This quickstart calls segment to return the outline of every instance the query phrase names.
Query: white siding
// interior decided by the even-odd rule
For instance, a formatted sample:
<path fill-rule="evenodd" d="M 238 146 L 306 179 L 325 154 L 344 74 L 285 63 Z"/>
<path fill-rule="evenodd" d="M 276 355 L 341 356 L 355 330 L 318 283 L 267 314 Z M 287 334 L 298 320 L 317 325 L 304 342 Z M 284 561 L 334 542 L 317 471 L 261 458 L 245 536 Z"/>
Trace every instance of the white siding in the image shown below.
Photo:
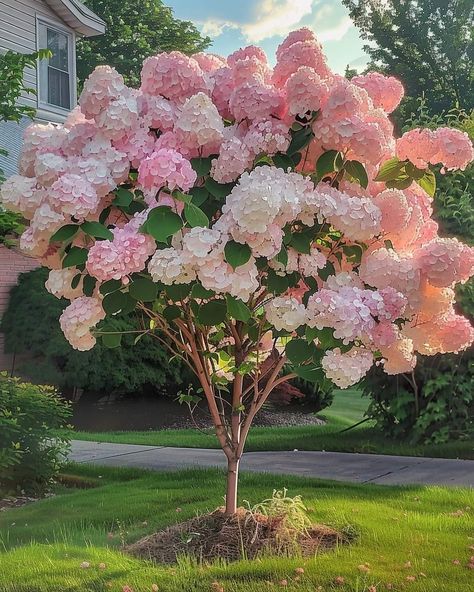
<path fill-rule="evenodd" d="M 0 52 L 11 50 L 21 53 L 30 53 L 37 50 L 37 18 L 44 18 L 51 22 L 56 23 L 70 30 L 54 11 L 42 0 L 0 0 Z M 10 152 L 7 157 L 0 156 L 0 166 L 8 175 L 16 172 L 19 153 L 21 148 L 24 128 L 32 122 L 24 117 L 19 124 L 12 122 L 0 122 L 0 146 Z M 64 120 L 64 115 L 42 110 L 37 113 L 37 121 L 52 121 L 59 122 Z M 37 90 L 37 77 L 35 69 L 26 69 L 24 77 L 25 85 Z M 36 96 L 23 94 L 19 102 L 24 105 L 30 106 L 36 109 L 38 105 L 38 100 Z"/>

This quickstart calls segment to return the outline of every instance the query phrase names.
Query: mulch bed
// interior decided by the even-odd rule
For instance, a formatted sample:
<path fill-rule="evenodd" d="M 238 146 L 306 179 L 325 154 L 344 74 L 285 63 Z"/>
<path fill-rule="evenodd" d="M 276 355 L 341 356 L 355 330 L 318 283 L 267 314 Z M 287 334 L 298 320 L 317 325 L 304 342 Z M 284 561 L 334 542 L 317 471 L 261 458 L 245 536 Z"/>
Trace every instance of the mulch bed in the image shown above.
<path fill-rule="evenodd" d="M 5 511 L 13 508 L 17 508 L 40 500 L 46 497 L 50 497 L 55 494 L 45 494 L 45 495 L 41 497 L 27 496 L 26 495 L 11 497 L 7 497 L 0 500 L 0 511 Z"/>
<path fill-rule="evenodd" d="M 331 528 L 323 525 L 314 525 L 300 533 L 287 526 L 284 517 L 270 517 L 241 508 L 232 516 L 225 515 L 222 507 L 211 513 L 193 518 L 143 538 L 137 542 L 126 547 L 125 551 L 134 556 L 144 559 L 149 559 L 168 564 L 175 563 L 179 556 L 187 555 L 204 562 L 218 558 L 233 561 L 244 558 L 253 559 L 263 554 L 291 556 L 311 556 L 334 548 L 339 544 L 349 542 L 342 534 Z"/>

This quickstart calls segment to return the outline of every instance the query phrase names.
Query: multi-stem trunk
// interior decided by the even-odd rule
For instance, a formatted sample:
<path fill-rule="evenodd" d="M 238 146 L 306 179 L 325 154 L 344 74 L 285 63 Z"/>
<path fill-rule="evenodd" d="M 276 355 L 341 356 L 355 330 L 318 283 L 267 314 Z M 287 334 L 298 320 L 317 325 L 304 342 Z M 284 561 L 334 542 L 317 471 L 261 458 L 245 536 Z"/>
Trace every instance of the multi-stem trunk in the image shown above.
<path fill-rule="evenodd" d="M 240 458 L 228 458 L 227 471 L 227 483 L 226 494 L 225 513 L 228 515 L 232 515 L 236 513 L 237 509 L 237 502 L 238 484 L 239 472 Z"/>

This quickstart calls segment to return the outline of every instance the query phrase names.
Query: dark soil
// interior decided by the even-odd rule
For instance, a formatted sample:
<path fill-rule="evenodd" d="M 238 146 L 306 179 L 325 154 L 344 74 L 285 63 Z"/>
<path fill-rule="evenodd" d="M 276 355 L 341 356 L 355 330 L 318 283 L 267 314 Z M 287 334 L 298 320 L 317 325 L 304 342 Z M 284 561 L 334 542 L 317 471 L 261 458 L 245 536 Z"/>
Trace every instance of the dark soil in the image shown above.
<path fill-rule="evenodd" d="M 286 525 L 285 517 L 270 517 L 241 508 L 232 516 L 226 516 L 221 508 L 209 514 L 199 516 L 167 528 L 166 530 L 150 535 L 125 548 L 126 552 L 137 557 L 154 560 L 161 563 L 175 563 L 179 556 L 187 555 L 205 563 L 217 558 L 233 561 L 244 558 L 253 559 L 263 554 L 290 556 L 311 556 L 334 548 L 339 544 L 349 542 L 342 534 L 324 525 L 314 525 L 301 533 Z"/>
<path fill-rule="evenodd" d="M 150 430 L 190 428 L 198 427 L 204 429 L 212 426 L 205 409 L 198 409 L 194 414 L 194 422 L 187 406 L 181 405 L 167 398 L 159 397 L 146 397 L 137 396 L 122 398 L 94 398 L 80 399 L 73 407 L 73 424 L 78 430 L 107 432 L 107 431 Z M 282 406 L 268 406 L 260 411 L 254 422 L 254 426 L 273 426 L 277 427 L 324 424 L 324 420 L 317 418 L 310 406 L 296 405 Z"/>
<path fill-rule="evenodd" d="M 28 504 L 38 501 L 46 497 L 50 497 L 55 494 L 46 494 L 41 497 L 28 496 L 24 495 L 0 498 L 0 512 L 15 508 L 21 507 Z"/>

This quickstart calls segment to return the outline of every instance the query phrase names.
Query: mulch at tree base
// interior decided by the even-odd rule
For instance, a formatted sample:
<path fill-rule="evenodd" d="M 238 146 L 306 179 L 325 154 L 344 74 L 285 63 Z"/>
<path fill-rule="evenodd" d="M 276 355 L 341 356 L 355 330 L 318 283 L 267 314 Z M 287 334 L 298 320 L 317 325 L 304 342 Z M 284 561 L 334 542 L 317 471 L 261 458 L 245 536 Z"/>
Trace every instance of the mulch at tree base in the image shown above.
<path fill-rule="evenodd" d="M 148 536 L 128 546 L 124 550 L 135 557 L 154 560 L 160 563 L 175 563 L 179 556 L 187 555 L 204 562 L 218 558 L 232 561 L 244 558 L 253 559 L 262 554 L 293 556 L 313 556 L 318 553 L 332 549 L 340 544 L 349 542 L 347 538 L 332 528 L 322 525 L 314 525 L 303 532 L 299 532 L 287 526 L 284 517 L 269 517 L 240 507 L 234 516 L 226 516 L 222 507 L 211 513 L 196 517 L 169 527 L 165 530 Z"/>

